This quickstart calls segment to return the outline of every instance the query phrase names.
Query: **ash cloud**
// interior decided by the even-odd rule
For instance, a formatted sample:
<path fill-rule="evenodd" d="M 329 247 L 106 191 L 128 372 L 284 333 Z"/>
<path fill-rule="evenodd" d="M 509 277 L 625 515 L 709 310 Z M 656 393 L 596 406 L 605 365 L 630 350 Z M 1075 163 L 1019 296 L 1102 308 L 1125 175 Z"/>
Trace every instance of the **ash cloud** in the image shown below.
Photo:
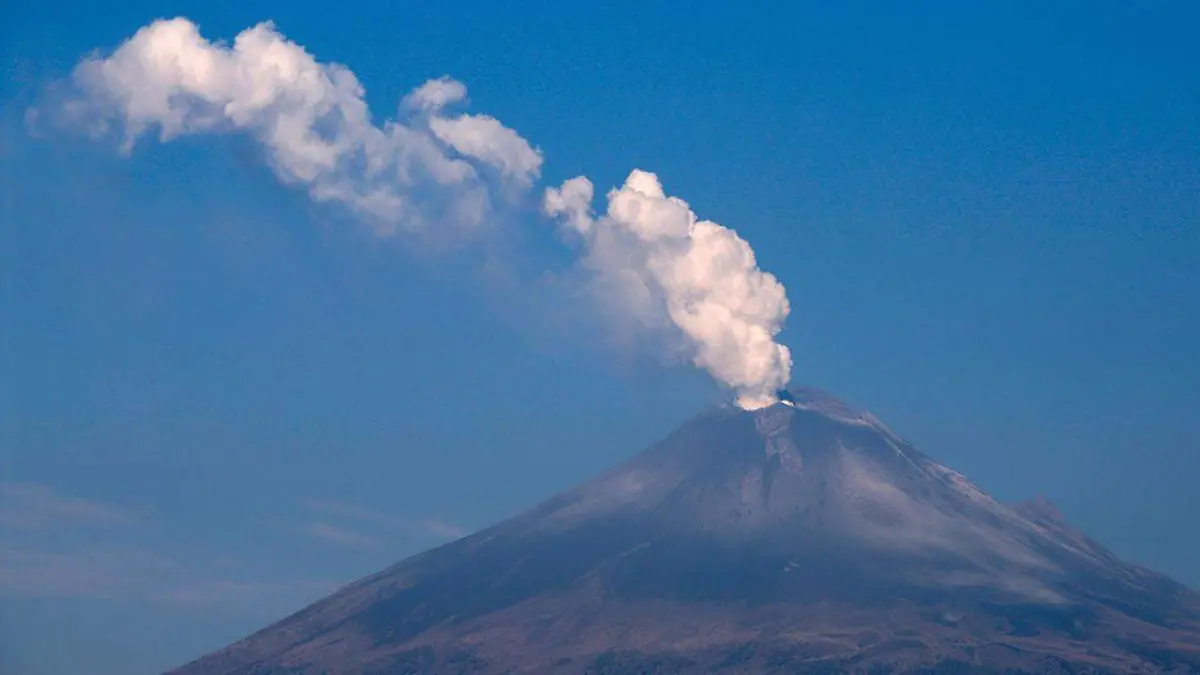
<path fill-rule="evenodd" d="M 303 187 L 314 201 L 341 204 L 381 236 L 451 227 L 472 230 L 538 189 L 543 155 L 521 135 L 492 116 L 462 112 L 469 98 L 465 85 L 448 77 L 429 80 L 402 99 L 396 118 L 373 122 L 359 79 L 344 65 L 321 63 L 266 21 L 243 31 L 230 44 L 208 41 L 191 20 L 179 18 L 151 22 L 109 54 L 86 58 L 72 72 L 71 95 L 56 111 L 98 135 L 119 134 L 127 154 L 141 137 L 155 132 L 161 142 L 192 134 L 243 133 L 256 139 L 281 183 Z M 543 193 L 543 210 L 576 237 L 581 247 L 581 264 L 607 310 L 656 330 L 665 329 L 693 363 L 736 392 L 740 406 L 753 409 L 771 403 L 790 377 L 790 351 L 775 339 L 789 311 L 785 290 L 773 276 L 758 269 L 752 248 L 731 229 L 696 217 L 684 200 L 666 195 L 656 175 L 635 169 L 623 185 L 607 193 L 607 210 L 599 216 L 592 212 L 593 184 L 581 176 Z"/>

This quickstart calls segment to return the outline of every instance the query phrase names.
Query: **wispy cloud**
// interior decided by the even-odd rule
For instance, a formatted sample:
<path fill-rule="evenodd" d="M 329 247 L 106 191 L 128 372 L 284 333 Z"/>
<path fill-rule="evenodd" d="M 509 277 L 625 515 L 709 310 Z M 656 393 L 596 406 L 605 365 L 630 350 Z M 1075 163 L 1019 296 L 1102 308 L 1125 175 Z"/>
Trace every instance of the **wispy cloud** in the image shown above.
<path fill-rule="evenodd" d="M 313 600 L 335 589 L 341 582 L 316 579 L 239 579 L 216 575 L 191 561 L 186 563 L 136 548 L 80 549 L 65 552 L 6 546 L 0 548 L 0 597 L 89 598 L 132 600 L 187 609 L 227 609 L 240 610 L 274 604 L 293 606 Z"/>
<path fill-rule="evenodd" d="M 315 521 L 301 526 L 300 530 L 316 539 L 337 546 L 357 550 L 374 550 L 382 547 L 382 543 L 379 539 L 350 530 L 346 528 L 321 521 Z"/>
<path fill-rule="evenodd" d="M 430 534 L 448 539 L 457 539 L 465 536 L 471 532 L 468 529 L 451 523 L 436 519 L 429 519 L 420 522 Z"/>
<path fill-rule="evenodd" d="M 355 522 L 361 526 L 367 526 L 381 531 L 381 534 L 398 534 L 411 538 L 457 539 L 470 533 L 470 529 L 436 518 L 415 518 L 393 514 L 355 504 L 331 500 L 310 500 L 303 502 L 305 510 L 324 519 L 319 523 L 326 524 L 326 520 L 332 519 Z"/>
<path fill-rule="evenodd" d="M 167 556 L 146 545 L 143 528 L 129 527 L 144 522 L 123 508 L 66 494 L 48 486 L 34 483 L 0 483 L 0 597 L 75 598 L 96 598 L 130 600 L 189 609 L 232 609 L 239 612 L 268 605 L 282 607 L 308 602 L 337 587 L 336 581 L 274 578 L 267 580 L 247 578 L 239 562 L 223 554 L 210 559 L 190 555 L 186 558 Z M 342 545 L 366 545 L 369 541 L 331 527 L 314 530 L 320 536 L 340 541 Z"/>
<path fill-rule="evenodd" d="M 137 585 L 178 572 L 178 565 L 168 559 L 138 550 L 122 550 L 92 549 L 64 551 L 45 550 L 32 547 L 0 547 L 0 593 L 7 595 L 45 597 L 116 597 L 128 594 Z"/>
<path fill-rule="evenodd" d="M 224 579 L 202 579 L 187 581 L 181 581 L 148 594 L 147 599 L 156 603 L 180 608 L 201 610 L 217 607 L 242 607 L 267 603 L 293 603 L 297 600 L 306 601 L 326 595 L 337 589 L 342 583 L 331 580 L 305 579 L 266 582 Z"/>
<path fill-rule="evenodd" d="M 373 509 L 340 501 L 308 499 L 304 501 L 303 505 L 306 510 L 321 515 L 356 520 L 389 526 L 406 522 L 397 516 Z"/>
<path fill-rule="evenodd" d="M 0 487 L 0 561 L 0 595 L 48 597 L 114 597 L 127 594 L 130 585 L 142 580 L 161 577 L 174 567 L 174 563 L 155 555 L 126 547 L 107 548 L 96 542 L 111 539 L 106 531 L 130 526 L 138 522 L 129 512 L 115 506 L 66 494 L 41 483 L 2 483 Z M 77 545 L 81 541 L 89 541 L 89 546 Z"/>
<path fill-rule="evenodd" d="M 133 525 L 136 521 L 133 515 L 122 509 L 95 501 L 64 495 L 47 486 L 33 483 L 0 483 L 0 527 L 31 529 L 41 529 L 58 526 L 79 526 L 108 527 Z"/>
<path fill-rule="evenodd" d="M 103 598 L 139 601 L 185 609 L 242 610 L 269 605 L 283 607 L 311 601 L 335 589 L 340 582 L 322 579 L 260 579 L 246 574 L 246 568 L 224 554 L 210 559 L 164 555 L 145 541 L 143 528 L 132 527 L 144 521 L 124 508 L 67 494 L 46 485 L 34 483 L 0 483 L 0 588 L 0 597 Z M 411 518 L 341 501 L 309 500 L 303 503 L 304 519 L 288 529 L 328 545 L 355 551 L 386 551 L 390 540 L 447 540 L 467 535 L 467 529 L 438 518 Z M 81 535 L 64 538 L 64 532 Z"/>

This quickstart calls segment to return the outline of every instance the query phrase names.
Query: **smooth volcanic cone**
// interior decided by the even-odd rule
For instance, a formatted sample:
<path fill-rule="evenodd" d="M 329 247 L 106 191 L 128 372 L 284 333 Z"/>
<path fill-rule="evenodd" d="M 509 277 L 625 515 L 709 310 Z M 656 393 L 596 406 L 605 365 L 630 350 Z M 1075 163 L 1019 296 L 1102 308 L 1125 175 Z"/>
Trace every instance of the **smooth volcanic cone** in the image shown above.
<path fill-rule="evenodd" d="M 814 390 L 796 389 L 774 405 L 751 411 L 729 406 L 707 411 L 626 463 L 496 526 L 416 556 L 351 585 L 253 636 L 175 671 L 176 675 L 266 675 L 466 673 L 894 673 L 1071 673 L 1200 672 L 1200 595 L 1156 573 L 1121 561 L 1041 502 L 1011 508 L 996 501 L 959 474 L 923 455 L 871 415 Z"/>

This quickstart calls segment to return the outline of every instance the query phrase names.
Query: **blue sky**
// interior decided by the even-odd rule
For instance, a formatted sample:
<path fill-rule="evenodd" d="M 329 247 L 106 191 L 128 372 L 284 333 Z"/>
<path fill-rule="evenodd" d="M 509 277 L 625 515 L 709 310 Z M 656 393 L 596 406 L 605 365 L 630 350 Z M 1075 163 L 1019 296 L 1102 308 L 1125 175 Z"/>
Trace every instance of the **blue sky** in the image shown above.
<path fill-rule="evenodd" d="M 546 218 L 521 212 L 501 258 L 518 283 L 499 283 L 481 252 L 377 239 L 334 206 L 312 204 L 302 190 L 280 186 L 250 139 L 233 134 L 139 143 L 129 158 L 75 133 L 30 134 L 23 115 L 93 49 L 110 50 L 155 18 L 185 15 L 222 40 L 266 18 L 321 61 L 343 63 L 357 74 L 376 117 L 392 116 L 401 97 L 430 78 L 449 74 L 469 87 L 472 111 L 494 115 L 543 151 L 542 186 L 587 173 L 602 193 L 636 167 L 654 171 L 699 214 L 734 228 L 787 288 L 793 311 L 781 338 L 794 353 L 793 382 L 820 386 L 873 411 L 924 450 L 1007 501 L 1045 494 L 1078 525 L 1121 554 L 1200 587 L 1200 532 L 1194 486 L 1200 469 L 1200 362 L 1194 353 L 1200 321 L 1200 69 L 1190 35 L 1199 13 L 1191 4 L 1029 3 L 987 10 L 931 2 L 918 12 L 867 4 L 790 4 L 755 10 L 670 4 L 363 3 L 333 11 L 311 3 L 132 3 L 0 9 L 0 181 L 5 187 L 0 236 L 0 508 L 0 656 L 15 673 L 155 673 L 234 639 L 346 582 L 454 535 L 490 524 L 637 451 L 701 408 L 729 396 L 701 373 L 611 340 L 558 289 L 535 282 L 570 259 Z"/>

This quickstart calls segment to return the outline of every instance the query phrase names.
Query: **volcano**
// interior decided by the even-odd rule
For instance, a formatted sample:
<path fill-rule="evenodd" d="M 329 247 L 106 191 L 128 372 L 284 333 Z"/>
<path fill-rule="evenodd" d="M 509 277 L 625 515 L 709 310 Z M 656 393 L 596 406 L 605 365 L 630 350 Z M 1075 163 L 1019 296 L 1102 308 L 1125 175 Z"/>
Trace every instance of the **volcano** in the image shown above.
<path fill-rule="evenodd" d="M 244 640 L 172 672 L 176 675 L 390 675 L 496 673 L 639 675 L 651 673 L 1200 673 L 1200 595 L 1161 575 L 1123 561 L 1070 525 L 1046 501 L 1013 506 L 998 503 L 961 475 L 925 456 L 873 416 L 815 390 L 796 389 L 775 405 L 749 412 L 729 405 L 704 412 L 658 443 L 615 468 L 495 526 L 413 557 L 351 585 Z"/>

